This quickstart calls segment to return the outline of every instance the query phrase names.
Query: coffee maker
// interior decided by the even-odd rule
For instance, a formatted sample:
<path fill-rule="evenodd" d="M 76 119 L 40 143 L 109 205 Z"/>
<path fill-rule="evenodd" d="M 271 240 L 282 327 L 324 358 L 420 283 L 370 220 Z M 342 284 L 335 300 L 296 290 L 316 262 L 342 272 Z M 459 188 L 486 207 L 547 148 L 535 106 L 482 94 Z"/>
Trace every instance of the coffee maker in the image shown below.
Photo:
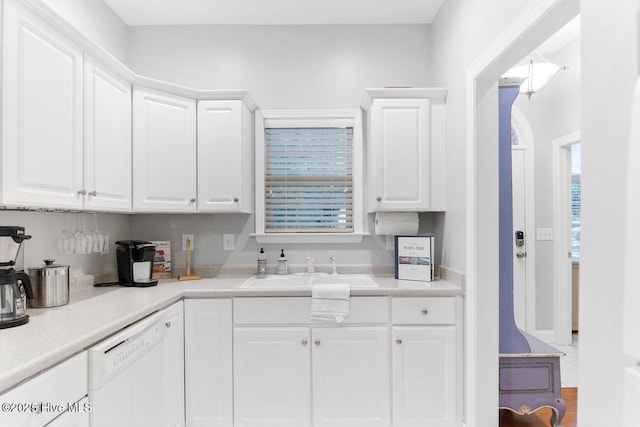
<path fill-rule="evenodd" d="M 25 231 L 24 227 L 14 226 L 0 226 L 0 329 L 8 328 L 22 325 L 28 323 L 29 317 L 26 313 L 26 298 L 33 299 L 33 294 L 30 281 L 28 275 L 23 271 L 16 271 L 15 268 L 22 242 L 31 238 L 29 235 L 25 235 Z"/>
<path fill-rule="evenodd" d="M 152 278 L 152 273 L 153 261 L 155 253 L 155 246 L 152 242 L 136 240 L 125 240 L 116 242 L 116 249 L 118 273 L 119 284 L 122 286 L 137 287 L 147 287 L 157 285 L 158 281 Z"/>

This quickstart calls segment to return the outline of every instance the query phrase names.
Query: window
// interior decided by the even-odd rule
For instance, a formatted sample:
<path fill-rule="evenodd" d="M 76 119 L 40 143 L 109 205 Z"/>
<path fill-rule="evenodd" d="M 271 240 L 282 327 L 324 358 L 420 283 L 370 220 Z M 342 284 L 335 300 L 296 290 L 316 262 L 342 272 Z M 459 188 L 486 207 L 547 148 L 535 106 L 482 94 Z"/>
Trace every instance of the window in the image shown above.
<path fill-rule="evenodd" d="M 362 144 L 361 115 L 359 110 L 317 111 L 266 111 L 257 113 L 256 140 L 256 236 L 259 242 L 316 242 L 359 241 L 362 236 Z"/>

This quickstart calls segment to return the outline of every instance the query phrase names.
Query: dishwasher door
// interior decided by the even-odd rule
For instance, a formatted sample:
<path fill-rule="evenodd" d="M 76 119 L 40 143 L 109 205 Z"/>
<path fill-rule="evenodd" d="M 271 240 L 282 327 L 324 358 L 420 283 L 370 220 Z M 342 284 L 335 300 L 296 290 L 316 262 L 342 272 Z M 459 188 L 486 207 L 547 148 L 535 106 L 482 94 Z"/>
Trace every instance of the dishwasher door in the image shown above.
<path fill-rule="evenodd" d="M 114 335 L 89 350 L 89 400 L 91 404 L 90 423 L 91 427 L 156 427 L 164 425 L 164 380 L 163 376 L 165 327 L 162 312 L 157 312 Z"/>

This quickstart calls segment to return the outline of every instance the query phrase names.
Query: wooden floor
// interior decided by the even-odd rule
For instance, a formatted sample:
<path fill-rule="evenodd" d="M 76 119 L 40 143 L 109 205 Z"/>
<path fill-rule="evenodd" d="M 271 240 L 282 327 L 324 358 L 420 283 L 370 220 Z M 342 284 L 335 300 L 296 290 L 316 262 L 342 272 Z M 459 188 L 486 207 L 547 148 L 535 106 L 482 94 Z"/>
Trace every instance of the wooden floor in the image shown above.
<path fill-rule="evenodd" d="M 499 427 L 549 427 L 552 409 L 543 408 L 533 414 L 524 416 L 517 415 L 510 411 L 506 410 L 501 410 Z M 566 405 L 566 412 L 562 422 L 562 427 L 577 427 L 576 411 L 577 409 L 577 388 L 562 388 L 561 393 Z"/>

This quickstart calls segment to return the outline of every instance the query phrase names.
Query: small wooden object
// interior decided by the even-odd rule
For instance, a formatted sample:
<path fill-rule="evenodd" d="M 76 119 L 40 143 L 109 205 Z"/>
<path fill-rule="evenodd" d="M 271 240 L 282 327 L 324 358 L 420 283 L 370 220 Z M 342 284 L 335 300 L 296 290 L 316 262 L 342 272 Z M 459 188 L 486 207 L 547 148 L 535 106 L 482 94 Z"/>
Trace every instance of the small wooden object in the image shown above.
<path fill-rule="evenodd" d="M 186 275 L 177 277 L 181 281 L 192 280 L 199 280 L 201 277 L 197 275 L 191 275 L 191 239 L 192 238 L 188 237 L 186 243 Z"/>

